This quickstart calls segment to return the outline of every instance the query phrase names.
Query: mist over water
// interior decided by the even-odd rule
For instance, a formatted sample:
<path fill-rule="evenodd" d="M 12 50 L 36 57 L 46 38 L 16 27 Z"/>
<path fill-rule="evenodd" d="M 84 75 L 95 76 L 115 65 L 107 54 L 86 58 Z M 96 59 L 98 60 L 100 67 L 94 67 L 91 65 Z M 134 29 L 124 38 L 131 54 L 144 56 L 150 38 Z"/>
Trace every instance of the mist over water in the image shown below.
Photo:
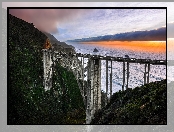
<path fill-rule="evenodd" d="M 137 52 L 137 49 L 133 50 L 134 49 L 118 48 L 113 48 L 118 46 L 111 46 L 101 45 L 93 43 L 94 44 L 88 43 L 90 44 L 84 43 L 66 43 L 72 45 L 75 47 L 77 53 L 88 54 L 95 54 L 105 56 L 121 57 L 125 57 L 125 55 L 127 55 L 131 58 L 142 59 L 163 60 L 167 59 L 166 58 L 166 52 L 146 52 L 139 50 Z M 144 64 L 131 63 L 129 66 L 129 70 L 130 74 L 129 79 L 129 88 L 134 88 L 138 86 L 140 86 L 144 84 L 144 74 L 145 68 Z M 116 92 L 122 89 L 122 87 L 123 81 L 122 83 L 123 77 L 123 63 L 114 61 L 113 63 L 112 61 L 112 86 L 113 92 Z M 166 79 L 166 66 L 162 65 L 151 65 L 150 68 L 150 73 L 149 82 L 159 81 L 163 79 Z M 105 92 L 106 86 L 106 66 L 105 68 L 106 62 L 107 61 L 103 60 L 100 62 L 102 63 L 101 68 L 102 69 L 101 74 L 101 84 L 102 90 L 104 90 Z M 94 53 L 93 51 L 95 47 L 100 52 Z M 109 76 L 111 72 L 111 70 L 109 67 L 108 76 Z M 109 83 L 108 87 L 110 87 L 110 79 L 109 77 L 108 82 Z M 110 67 L 110 62 L 108 62 L 108 66 Z M 171 81 L 170 79 L 167 81 Z"/>

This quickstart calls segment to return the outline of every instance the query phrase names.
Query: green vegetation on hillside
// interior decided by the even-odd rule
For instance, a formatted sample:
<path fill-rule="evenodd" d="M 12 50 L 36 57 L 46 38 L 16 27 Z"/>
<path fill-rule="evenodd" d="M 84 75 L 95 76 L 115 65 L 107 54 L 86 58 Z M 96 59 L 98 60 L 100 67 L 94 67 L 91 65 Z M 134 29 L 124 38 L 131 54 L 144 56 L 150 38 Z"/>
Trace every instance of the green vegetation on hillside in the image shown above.
<path fill-rule="evenodd" d="M 43 84 L 43 56 L 42 49 L 47 37 L 41 32 L 35 28 L 30 24 L 11 15 L 9 15 L 8 54 L 8 87 L 7 102 L 8 108 L 7 123 L 10 124 L 81 124 L 85 123 L 85 109 L 82 97 L 76 80 L 72 72 L 68 71 L 57 63 L 54 67 L 53 81 L 53 88 L 48 91 L 44 91 Z M 159 82 L 153 82 L 149 84 L 124 91 L 117 92 L 112 97 L 109 104 L 95 114 L 95 117 L 90 124 L 167 124 L 167 106 L 166 79 Z M 104 98 L 102 98 L 102 106 L 104 106 Z M 104 97 L 106 93 L 102 93 L 102 97 Z"/>
<path fill-rule="evenodd" d="M 85 121 L 85 110 L 82 98 L 77 83 L 73 74 L 64 68 L 57 64 L 54 68 L 55 72 L 53 75 L 53 89 L 48 91 L 44 91 L 43 84 L 43 55 L 42 50 L 43 46 L 46 41 L 47 37 L 41 32 L 28 23 L 9 14 L 9 18 L 8 51 L 8 85 L 7 92 L 8 90 L 7 101 L 8 105 L 7 122 L 9 124 L 83 124 Z"/>
<path fill-rule="evenodd" d="M 125 91 L 120 91 L 114 94 L 111 99 L 109 104 L 107 106 L 100 110 L 95 114 L 95 118 L 92 120 L 91 124 L 167 124 L 167 97 L 166 80 L 161 80 L 163 81 L 153 82 L 144 85 L 140 87 L 137 87 L 133 89 L 129 89 Z"/>

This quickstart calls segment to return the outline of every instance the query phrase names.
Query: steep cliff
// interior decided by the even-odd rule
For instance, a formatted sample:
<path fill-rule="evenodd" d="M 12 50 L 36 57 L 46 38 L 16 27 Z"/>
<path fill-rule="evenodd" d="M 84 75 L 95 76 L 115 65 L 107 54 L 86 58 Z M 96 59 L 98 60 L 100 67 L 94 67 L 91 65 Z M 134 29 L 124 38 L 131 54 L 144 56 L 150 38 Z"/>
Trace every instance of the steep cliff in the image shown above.
<path fill-rule="evenodd" d="M 44 34 L 33 26 L 33 24 L 28 23 L 16 17 L 9 14 L 8 17 L 8 87 L 7 91 L 8 91 L 7 99 L 8 111 L 7 120 L 8 124 L 83 124 L 85 121 L 85 112 L 82 98 L 77 83 L 73 74 L 65 69 L 58 65 L 55 68 L 55 72 L 53 76 L 53 87 L 50 91 L 45 91 L 43 87 L 43 57 L 42 48 L 52 48 L 52 44 L 50 39 Z M 61 93 L 63 90 L 64 94 Z"/>

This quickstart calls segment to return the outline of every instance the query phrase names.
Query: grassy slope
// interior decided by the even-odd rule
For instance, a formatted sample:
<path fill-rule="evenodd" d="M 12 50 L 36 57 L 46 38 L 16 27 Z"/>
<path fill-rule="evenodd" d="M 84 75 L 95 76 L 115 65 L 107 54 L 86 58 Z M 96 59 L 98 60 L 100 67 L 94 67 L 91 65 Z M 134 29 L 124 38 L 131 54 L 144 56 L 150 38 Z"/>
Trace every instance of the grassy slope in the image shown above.
<path fill-rule="evenodd" d="M 167 103 L 167 97 L 166 80 L 163 80 L 159 82 L 154 82 L 144 85 L 140 87 L 136 87 L 135 89 L 129 89 L 125 91 L 121 92 L 123 91 L 118 92 L 113 95 L 109 104 L 97 113 L 96 112 L 95 117 L 92 121 L 91 124 L 167 124 L 167 107 L 166 101 Z"/>
<path fill-rule="evenodd" d="M 85 122 L 85 112 L 82 98 L 75 78 L 72 73 L 63 68 L 58 65 L 55 68 L 55 73 L 53 79 L 53 89 L 49 91 L 45 92 L 43 86 L 43 71 L 42 50 L 43 46 L 46 41 L 47 37 L 41 32 L 28 23 L 9 14 L 9 21 L 8 52 L 8 116 L 8 124 L 81 124 Z M 60 94 L 60 91 L 64 91 L 65 94 Z M 54 83 L 59 81 L 59 85 L 56 84 Z"/>

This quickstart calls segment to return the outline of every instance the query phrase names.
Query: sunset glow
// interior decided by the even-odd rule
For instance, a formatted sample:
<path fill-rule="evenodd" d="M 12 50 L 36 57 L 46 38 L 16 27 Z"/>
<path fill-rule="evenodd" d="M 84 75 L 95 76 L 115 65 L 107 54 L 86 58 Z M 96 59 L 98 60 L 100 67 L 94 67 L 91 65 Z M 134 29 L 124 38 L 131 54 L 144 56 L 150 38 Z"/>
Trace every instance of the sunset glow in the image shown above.
<path fill-rule="evenodd" d="M 146 52 L 161 53 L 165 53 L 166 51 L 166 41 L 101 41 L 99 42 L 82 42 L 80 43 L 87 44 L 93 44 L 95 45 L 104 47 L 108 48 L 112 49 L 110 48 L 120 49 L 127 50 L 131 50 L 137 52 L 141 52 L 139 51 Z"/>

